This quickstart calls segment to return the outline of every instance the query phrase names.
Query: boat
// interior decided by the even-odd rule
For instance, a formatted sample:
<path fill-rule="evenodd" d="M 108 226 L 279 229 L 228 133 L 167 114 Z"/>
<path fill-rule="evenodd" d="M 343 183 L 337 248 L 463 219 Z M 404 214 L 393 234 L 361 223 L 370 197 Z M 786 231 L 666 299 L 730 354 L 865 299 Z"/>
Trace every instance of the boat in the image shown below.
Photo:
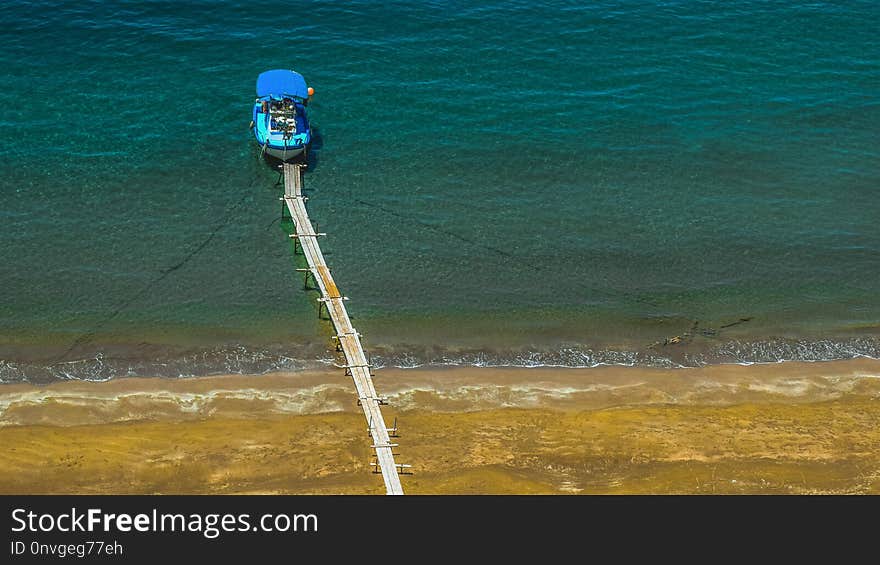
<path fill-rule="evenodd" d="M 258 77 L 256 83 L 256 98 L 253 109 L 253 120 L 251 124 L 256 140 L 261 148 L 261 154 L 283 161 L 287 161 L 307 156 L 311 141 L 311 131 L 306 111 L 306 107 L 314 90 L 306 85 L 305 79 L 298 73 L 291 70 L 277 69 L 263 72 Z"/>

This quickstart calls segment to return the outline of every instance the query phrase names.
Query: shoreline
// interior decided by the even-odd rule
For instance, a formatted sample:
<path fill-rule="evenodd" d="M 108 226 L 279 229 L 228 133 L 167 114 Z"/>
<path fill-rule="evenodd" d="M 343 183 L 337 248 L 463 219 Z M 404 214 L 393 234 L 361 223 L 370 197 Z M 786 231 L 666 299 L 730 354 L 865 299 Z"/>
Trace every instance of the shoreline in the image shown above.
<path fill-rule="evenodd" d="M 399 411 L 426 410 L 449 412 L 465 412 L 498 408 L 540 408 L 576 410 L 660 404 L 701 405 L 724 405 L 773 402 L 804 403 L 835 399 L 850 394 L 872 394 L 880 390 L 880 360 L 861 358 L 848 360 L 815 362 L 787 362 L 768 364 L 723 364 L 692 368 L 657 368 L 608 365 L 588 368 L 534 367 L 439 367 L 408 369 L 392 368 L 376 369 L 375 386 Z M 55 425 L 64 426 L 140 420 L 189 420 L 203 417 L 229 415 L 233 417 L 318 414 L 328 412 L 359 412 L 350 380 L 338 368 L 257 375 L 223 375 L 175 378 L 159 377 L 125 377 L 99 381 L 59 381 L 44 385 L 21 383 L 0 384 L 0 427 L 12 425 Z"/>
<path fill-rule="evenodd" d="M 796 338 L 736 339 L 732 336 L 710 340 L 698 332 L 681 330 L 670 334 L 662 341 L 637 343 L 630 341 L 589 344 L 561 342 L 554 344 L 511 345 L 503 347 L 451 344 L 444 346 L 414 343 L 399 345 L 370 343 L 371 358 L 377 367 L 428 370 L 450 366 L 465 368 L 575 368 L 580 369 L 610 366 L 657 368 L 693 368 L 730 364 L 738 365 L 842 361 L 864 358 L 880 360 L 880 336 L 876 331 L 832 338 Z M 25 347 L 0 346 L 0 384 L 29 383 L 43 385 L 65 380 L 103 381 L 134 376 L 177 378 L 228 375 L 263 375 L 278 372 L 321 371 L 331 367 L 337 355 L 328 347 L 329 333 L 317 339 L 308 338 L 296 345 L 227 343 L 162 345 L 139 342 L 135 344 L 91 344 L 72 353 L 32 344 Z M 324 334 L 328 327 L 322 327 L 318 333 Z"/>
<path fill-rule="evenodd" d="M 386 369 L 377 371 L 376 388 L 390 399 L 387 420 L 400 419 L 400 462 L 414 464 L 415 475 L 403 478 L 407 493 L 880 493 L 880 360 L 857 359 L 845 361 L 759 365 L 722 365 L 684 369 L 601 367 L 586 369 L 510 369 L 488 368 Z M 0 385 L 0 438 L 9 454 L 0 464 L 0 493 L 382 493 L 381 480 L 369 472 L 369 443 L 350 379 L 335 369 L 328 371 L 184 378 L 121 378 L 99 383 L 75 381 L 40 386 L 19 384 Z"/>

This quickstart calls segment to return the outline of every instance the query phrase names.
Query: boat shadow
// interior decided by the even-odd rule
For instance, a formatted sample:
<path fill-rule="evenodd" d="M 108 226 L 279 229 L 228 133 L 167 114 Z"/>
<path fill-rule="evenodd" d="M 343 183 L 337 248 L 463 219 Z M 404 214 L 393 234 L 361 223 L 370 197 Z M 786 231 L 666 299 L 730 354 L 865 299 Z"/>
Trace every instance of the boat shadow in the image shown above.
<path fill-rule="evenodd" d="M 320 160 L 320 153 L 323 146 L 323 137 L 319 128 L 312 126 L 312 137 L 308 153 L 304 158 L 304 162 L 306 166 L 305 173 L 307 174 L 313 171 L 318 167 Z"/>

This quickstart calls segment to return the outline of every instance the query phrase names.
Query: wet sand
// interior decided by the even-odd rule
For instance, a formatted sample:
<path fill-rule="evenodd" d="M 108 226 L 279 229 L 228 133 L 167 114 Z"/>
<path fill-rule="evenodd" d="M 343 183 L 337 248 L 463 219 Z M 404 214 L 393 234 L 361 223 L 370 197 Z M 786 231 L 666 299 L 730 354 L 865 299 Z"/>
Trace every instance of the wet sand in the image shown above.
<path fill-rule="evenodd" d="M 401 431 L 398 462 L 413 464 L 414 474 L 402 479 L 407 493 L 880 493 L 880 360 L 860 359 L 850 361 L 672 369 L 601 367 L 589 369 L 498 369 L 480 368 L 379 370 L 375 386 L 392 401 L 385 413 L 389 423 L 397 416 Z M 100 383 L 64 382 L 42 387 L 20 384 L 0 385 L 0 440 L 5 450 L 0 462 L 0 493 L 384 493 L 380 477 L 370 472 L 369 438 L 348 378 L 333 370 L 325 372 L 179 379 L 127 378 Z"/>

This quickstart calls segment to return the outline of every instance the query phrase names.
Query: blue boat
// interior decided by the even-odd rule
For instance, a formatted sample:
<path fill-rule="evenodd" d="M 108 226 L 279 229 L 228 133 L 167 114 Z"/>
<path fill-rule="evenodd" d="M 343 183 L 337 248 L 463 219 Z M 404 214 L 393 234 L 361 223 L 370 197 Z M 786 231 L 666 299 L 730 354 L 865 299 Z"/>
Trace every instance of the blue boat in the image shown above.
<path fill-rule="evenodd" d="M 276 69 L 263 72 L 257 77 L 256 88 L 257 97 L 254 104 L 252 127 L 255 137 L 263 152 L 267 155 L 283 161 L 288 161 L 301 156 L 307 156 L 311 140 L 311 131 L 306 112 L 306 107 L 313 90 L 308 88 L 302 75 L 291 70 Z"/>

